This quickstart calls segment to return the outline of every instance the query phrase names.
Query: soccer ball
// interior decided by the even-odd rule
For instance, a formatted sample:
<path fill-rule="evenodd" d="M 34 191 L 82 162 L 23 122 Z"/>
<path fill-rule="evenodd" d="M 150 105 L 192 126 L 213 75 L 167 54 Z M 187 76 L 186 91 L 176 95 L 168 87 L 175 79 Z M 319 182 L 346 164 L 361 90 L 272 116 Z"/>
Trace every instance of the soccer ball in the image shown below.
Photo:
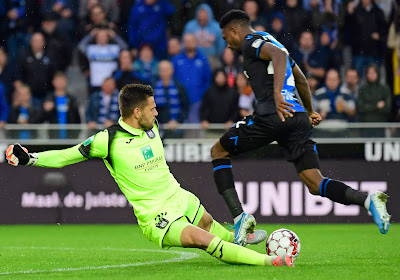
<path fill-rule="evenodd" d="M 293 257 L 293 259 L 297 258 L 301 248 L 300 241 L 296 234 L 292 230 L 282 228 L 274 231 L 270 235 L 266 243 L 267 254 L 271 256 L 279 256 L 283 257 L 289 254 Z"/>

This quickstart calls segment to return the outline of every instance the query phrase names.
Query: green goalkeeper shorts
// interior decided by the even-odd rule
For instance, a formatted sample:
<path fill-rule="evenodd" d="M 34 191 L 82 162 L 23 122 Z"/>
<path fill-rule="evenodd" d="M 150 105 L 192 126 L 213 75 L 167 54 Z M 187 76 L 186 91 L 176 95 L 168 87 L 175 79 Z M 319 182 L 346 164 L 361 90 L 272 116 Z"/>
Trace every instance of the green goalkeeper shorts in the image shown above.
<path fill-rule="evenodd" d="M 142 229 L 146 237 L 164 249 L 167 249 L 174 246 L 182 246 L 180 242 L 180 237 L 182 232 L 185 227 L 191 224 L 197 226 L 204 213 L 205 210 L 199 199 L 192 193 L 183 189 L 181 189 L 168 199 L 160 209 L 161 212 L 149 223 L 144 227 Z M 172 223 L 175 226 L 171 227 Z"/>

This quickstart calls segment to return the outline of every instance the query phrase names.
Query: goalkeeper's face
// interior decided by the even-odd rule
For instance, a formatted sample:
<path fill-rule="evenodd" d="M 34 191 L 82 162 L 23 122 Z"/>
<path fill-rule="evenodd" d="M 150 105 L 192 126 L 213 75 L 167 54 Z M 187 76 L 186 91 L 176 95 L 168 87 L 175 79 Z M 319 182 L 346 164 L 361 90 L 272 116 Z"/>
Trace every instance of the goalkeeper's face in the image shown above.
<path fill-rule="evenodd" d="M 138 119 L 138 123 L 144 130 L 148 130 L 152 129 L 154 125 L 155 119 L 158 114 L 156 107 L 155 101 L 153 96 L 152 96 L 147 99 L 147 105 L 141 110 L 140 111 L 140 116 Z"/>

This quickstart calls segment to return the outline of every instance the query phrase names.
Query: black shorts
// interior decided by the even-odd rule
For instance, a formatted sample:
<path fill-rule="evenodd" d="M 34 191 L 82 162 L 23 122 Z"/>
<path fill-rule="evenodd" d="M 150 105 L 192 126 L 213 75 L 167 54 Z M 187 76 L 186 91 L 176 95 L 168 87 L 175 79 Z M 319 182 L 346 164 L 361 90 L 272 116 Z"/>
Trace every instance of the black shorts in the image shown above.
<path fill-rule="evenodd" d="M 256 114 L 247 117 L 233 125 L 220 139 L 221 145 L 233 156 L 256 149 L 262 146 L 267 145 L 276 140 L 283 151 L 286 160 L 295 164 L 299 174 L 302 170 L 314 168 L 319 168 L 319 163 L 316 151 L 315 143 L 311 138 L 312 131 L 313 127 L 310 123 L 308 113 L 298 112 L 291 118 L 287 118 L 283 123 L 277 114 L 273 114 L 261 116 Z"/>

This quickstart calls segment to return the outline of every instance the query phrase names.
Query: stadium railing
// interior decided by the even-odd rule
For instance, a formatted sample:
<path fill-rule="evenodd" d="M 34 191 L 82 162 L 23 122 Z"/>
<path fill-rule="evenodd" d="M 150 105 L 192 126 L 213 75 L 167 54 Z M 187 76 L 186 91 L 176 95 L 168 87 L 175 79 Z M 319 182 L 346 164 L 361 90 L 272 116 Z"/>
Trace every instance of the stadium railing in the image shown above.
<path fill-rule="evenodd" d="M 37 145 L 41 145 L 45 144 L 52 145 L 73 145 L 85 140 L 86 138 L 103 129 L 101 125 L 95 130 L 88 129 L 86 124 L 70 124 L 66 125 L 50 124 L 29 124 L 25 125 L 15 124 L 7 124 L 5 128 L 0 129 L 0 143 L 1 145 L 17 142 L 22 144 Z M 400 141 L 400 123 L 353 123 L 331 122 L 327 121 L 315 128 L 313 134 L 314 139 L 320 143 L 330 144 L 343 143 L 364 143 L 372 141 L 392 142 L 396 142 Z M 195 143 L 213 142 L 221 136 L 225 130 L 225 124 L 210 124 L 209 130 L 203 130 L 200 124 L 180 124 L 177 130 L 165 139 L 165 142 L 172 142 L 176 143 L 189 141 Z M 166 124 L 160 126 L 163 132 L 167 135 L 169 131 Z"/>

